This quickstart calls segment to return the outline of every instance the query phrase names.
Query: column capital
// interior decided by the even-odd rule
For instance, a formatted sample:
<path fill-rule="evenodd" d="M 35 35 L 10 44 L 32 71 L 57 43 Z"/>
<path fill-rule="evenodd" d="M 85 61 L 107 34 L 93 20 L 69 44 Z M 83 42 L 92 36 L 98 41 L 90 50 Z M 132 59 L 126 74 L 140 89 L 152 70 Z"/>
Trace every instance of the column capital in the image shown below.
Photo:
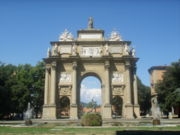
<path fill-rule="evenodd" d="M 74 70 L 77 68 L 77 62 L 75 60 L 72 64 L 73 71 Z"/>
<path fill-rule="evenodd" d="M 54 70 L 56 68 L 57 64 L 54 60 L 51 64 L 51 66 Z"/>
<path fill-rule="evenodd" d="M 48 72 L 50 72 L 50 66 L 45 66 L 45 70 Z"/>
<path fill-rule="evenodd" d="M 128 69 L 132 66 L 131 65 L 130 61 L 125 61 L 125 68 Z"/>
<path fill-rule="evenodd" d="M 106 70 L 109 69 L 110 65 L 109 61 L 105 61 L 104 65 Z"/>

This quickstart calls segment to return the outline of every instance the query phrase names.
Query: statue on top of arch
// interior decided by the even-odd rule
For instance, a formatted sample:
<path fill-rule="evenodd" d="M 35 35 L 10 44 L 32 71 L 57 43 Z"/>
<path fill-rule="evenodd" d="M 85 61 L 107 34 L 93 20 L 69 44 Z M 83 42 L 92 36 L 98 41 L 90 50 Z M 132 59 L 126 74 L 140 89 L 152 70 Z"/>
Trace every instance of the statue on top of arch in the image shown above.
<path fill-rule="evenodd" d="M 120 35 L 117 31 L 112 31 L 110 35 L 109 41 L 122 41 L 122 37 Z"/>
<path fill-rule="evenodd" d="M 65 30 L 59 37 L 59 41 L 73 41 L 74 39 L 72 34 L 66 29 Z"/>
<path fill-rule="evenodd" d="M 93 23 L 93 18 L 91 17 L 89 17 L 88 22 L 88 29 L 93 29 L 94 28 Z"/>

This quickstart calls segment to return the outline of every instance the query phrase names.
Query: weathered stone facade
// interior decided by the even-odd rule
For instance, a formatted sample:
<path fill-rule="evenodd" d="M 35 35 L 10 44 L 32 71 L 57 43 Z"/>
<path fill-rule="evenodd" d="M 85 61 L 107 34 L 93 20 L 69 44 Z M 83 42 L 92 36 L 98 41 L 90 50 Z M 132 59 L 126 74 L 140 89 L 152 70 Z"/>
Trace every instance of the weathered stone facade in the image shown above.
<path fill-rule="evenodd" d="M 110 39 L 105 39 L 103 30 L 93 28 L 93 22 L 90 23 L 92 24 L 88 24 L 88 28 L 83 30 L 79 30 L 77 34 L 77 39 L 74 39 L 71 33 L 66 30 L 61 35 L 58 41 L 51 42 L 51 47 L 48 51 L 47 58 L 43 58 L 46 64 L 45 83 L 44 101 L 43 112 L 43 119 L 56 119 L 60 117 L 59 110 L 61 110 L 61 106 L 59 102 L 62 97 L 66 96 L 70 103 L 69 112 L 69 119 L 79 119 L 80 97 L 80 85 L 82 80 L 89 75 L 92 75 L 96 77 L 100 80 L 102 88 L 102 99 L 101 114 L 103 119 L 112 119 L 112 106 L 111 101 L 114 97 L 118 96 L 122 101 L 122 118 L 130 118 L 139 117 L 139 109 L 137 91 L 136 64 L 138 58 L 135 57 L 134 49 L 130 47 L 131 41 L 123 41 L 120 36 L 117 32 L 112 32 Z"/>

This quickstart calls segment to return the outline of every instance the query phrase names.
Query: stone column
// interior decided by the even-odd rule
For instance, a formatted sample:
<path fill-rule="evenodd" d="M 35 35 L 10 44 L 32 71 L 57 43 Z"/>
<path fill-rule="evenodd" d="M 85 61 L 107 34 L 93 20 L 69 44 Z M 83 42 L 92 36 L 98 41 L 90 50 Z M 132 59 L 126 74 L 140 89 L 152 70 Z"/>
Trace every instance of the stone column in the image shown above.
<path fill-rule="evenodd" d="M 105 61 L 105 92 L 104 90 L 105 94 L 105 102 L 103 112 L 103 118 L 106 119 L 111 119 L 112 117 L 111 107 L 110 100 L 110 94 L 111 96 L 110 91 L 110 81 L 109 72 L 109 68 L 110 66 L 109 61 Z"/>
<path fill-rule="evenodd" d="M 135 73 L 134 76 L 134 80 L 133 84 L 134 92 L 133 91 L 134 95 L 134 112 L 136 116 L 134 116 L 140 118 L 140 110 L 138 102 L 138 92 L 137 81 L 137 77 Z"/>
<path fill-rule="evenodd" d="M 77 102 L 77 62 L 74 61 L 72 64 L 72 79 L 73 83 L 72 81 L 72 86 L 71 101 L 70 116 L 71 119 L 78 119 L 78 115 Z"/>
<path fill-rule="evenodd" d="M 126 103 L 128 104 L 132 104 L 131 93 L 131 83 L 130 76 L 131 78 L 130 68 L 130 64 L 128 61 L 126 64 L 126 98 L 127 96 Z"/>
<path fill-rule="evenodd" d="M 106 61 L 105 64 L 105 104 L 108 104 L 109 106 L 110 102 L 110 85 L 109 74 L 109 70 L 110 64 L 109 66 L 109 61 Z"/>
<path fill-rule="evenodd" d="M 134 80 L 133 84 L 134 88 L 133 86 L 134 90 L 134 104 L 137 105 L 138 105 L 138 97 L 137 84 L 137 77 L 134 73 Z"/>
<path fill-rule="evenodd" d="M 48 94 L 49 88 L 49 71 L 50 73 L 49 69 L 50 71 L 49 67 L 46 67 L 45 74 L 45 83 L 44 96 L 44 105 L 47 105 L 48 103 L 48 96 L 49 92 Z"/>
<path fill-rule="evenodd" d="M 73 87 L 72 85 L 72 104 L 75 104 L 76 106 L 76 93 L 77 83 L 76 85 L 77 81 L 77 73 L 76 69 L 77 67 L 77 63 L 75 62 L 74 61 L 72 66 L 73 70 L 72 75 L 73 80 L 72 78 L 73 83 L 72 81 L 73 85 L 72 83 Z"/>
<path fill-rule="evenodd" d="M 131 63 L 128 61 L 127 60 L 125 64 L 126 68 L 126 90 L 125 88 L 126 92 L 126 98 L 125 111 L 125 115 L 124 117 L 128 119 L 130 119 L 134 118 L 133 115 L 133 111 L 132 98 L 131 94 L 132 94 L 131 90 L 132 88 L 131 83 L 132 85 L 131 80 L 132 80 L 131 77 L 132 77 L 131 74 Z"/>
<path fill-rule="evenodd" d="M 50 99 L 50 103 L 51 105 L 55 105 L 55 101 L 56 87 L 56 62 L 53 62 L 51 66 L 51 94 L 49 95 L 51 95 Z"/>

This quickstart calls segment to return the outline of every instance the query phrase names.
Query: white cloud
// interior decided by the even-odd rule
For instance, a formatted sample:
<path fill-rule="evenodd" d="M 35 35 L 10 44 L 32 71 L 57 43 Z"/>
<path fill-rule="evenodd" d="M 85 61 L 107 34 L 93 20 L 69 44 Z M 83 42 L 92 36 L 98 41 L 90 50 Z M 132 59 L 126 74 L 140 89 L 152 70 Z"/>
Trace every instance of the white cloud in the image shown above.
<path fill-rule="evenodd" d="M 80 96 L 82 97 L 80 97 L 82 102 L 88 103 L 89 102 L 93 99 L 93 100 L 97 102 L 97 104 L 101 104 L 101 89 L 99 88 L 88 88 L 84 85 L 82 83 L 81 88 L 80 93 L 81 91 Z"/>

